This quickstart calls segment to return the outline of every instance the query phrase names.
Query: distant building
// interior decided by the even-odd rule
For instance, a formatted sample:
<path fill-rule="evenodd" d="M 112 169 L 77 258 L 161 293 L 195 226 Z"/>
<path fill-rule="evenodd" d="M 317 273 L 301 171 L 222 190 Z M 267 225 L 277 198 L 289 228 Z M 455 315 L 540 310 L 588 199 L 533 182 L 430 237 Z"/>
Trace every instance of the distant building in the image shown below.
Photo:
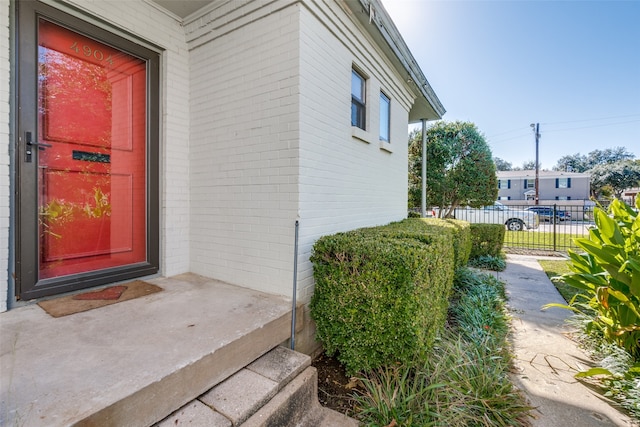
<path fill-rule="evenodd" d="M 633 187 L 635 188 L 631 188 L 625 189 L 622 193 L 622 198 L 625 202 L 631 206 L 634 206 L 637 197 L 640 192 L 640 187 Z"/>
<path fill-rule="evenodd" d="M 540 204 L 558 201 L 564 202 L 589 200 L 590 195 L 590 175 L 586 173 L 579 173 L 556 171 L 539 171 L 539 200 Z M 535 170 L 518 170 L 514 171 L 497 171 L 499 191 L 498 198 L 501 202 L 508 201 L 522 201 L 535 202 Z"/>

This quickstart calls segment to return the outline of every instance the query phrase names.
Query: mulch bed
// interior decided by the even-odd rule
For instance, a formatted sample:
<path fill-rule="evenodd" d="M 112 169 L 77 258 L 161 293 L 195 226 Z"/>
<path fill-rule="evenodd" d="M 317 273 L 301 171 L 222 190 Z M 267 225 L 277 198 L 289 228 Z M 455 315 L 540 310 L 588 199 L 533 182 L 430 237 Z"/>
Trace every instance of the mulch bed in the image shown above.
<path fill-rule="evenodd" d="M 312 360 L 312 364 L 318 371 L 318 398 L 321 405 L 345 414 L 352 417 L 356 411 L 356 404 L 353 395 L 362 389 L 355 379 L 350 378 L 346 375 L 345 370 L 338 360 L 323 353 Z"/>

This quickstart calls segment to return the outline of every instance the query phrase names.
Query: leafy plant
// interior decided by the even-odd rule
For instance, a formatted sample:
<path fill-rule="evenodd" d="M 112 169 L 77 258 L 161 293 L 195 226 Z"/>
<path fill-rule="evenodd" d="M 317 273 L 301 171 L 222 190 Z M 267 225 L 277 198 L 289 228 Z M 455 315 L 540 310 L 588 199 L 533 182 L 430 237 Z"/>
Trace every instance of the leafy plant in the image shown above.
<path fill-rule="evenodd" d="M 471 267 L 480 268 L 495 271 L 504 271 L 506 268 L 506 262 L 504 257 L 498 256 L 483 255 L 478 257 L 471 259 L 468 264 Z"/>
<path fill-rule="evenodd" d="M 592 319 L 589 328 L 601 328 L 606 339 L 619 345 L 629 352 L 636 360 L 640 360 L 640 215 L 621 200 L 615 199 L 609 207 L 608 212 L 598 206 L 594 210 L 594 218 L 596 226 L 589 231 L 589 237 L 575 239 L 576 245 L 583 249 L 584 254 L 569 250 L 572 272 L 553 279 L 580 289 L 587 297 L 587 302 L 580 302 L 579 298 L 572 299 L 568 305 L 550 304 L 546 306 L 558 306 L 577 311 L 586 306 L 594 310 L 596 314 Z M 640 197 L 636 202 L 636 207 L 640 209 Z"/>
<path fill-rule="evenodd" d="M 587 330 L 586 325 L 593 321 L 589 316 L 581 314 L 569 318 L 569 323 L 578 328 L 574 336 L 589 355 L 599 366 L 582 372 L 575 376 L 601 387 L 604 395 L 616 401 L 633 416 L 640 420 L 640 362 L 634 362 L 630 354 L 615 343 L 608 342 L 604 339 L 602 330 L 593 329 Z"/>
<path fill-rule="evenodd" d="M 492 277 L 463 268 L 456 271 L 455 296 L 452 300 L 451 315 L 455 321 L 437 339 L 432 350 L 424 357 L 415 359 L 409 363 L 387 365 L 367 374 L 362 380 L 365 393 L 356 397 L 361 410 L 359 417 L 366 426 L 514 426 L 527 425 L 525 419 L 529 410 L 523 398 L 513 386 L 509 378 L 510 360 L 507 337 L 508 332 L 507 317 L 503 309 L 505 300 L 504 284 Z"/>

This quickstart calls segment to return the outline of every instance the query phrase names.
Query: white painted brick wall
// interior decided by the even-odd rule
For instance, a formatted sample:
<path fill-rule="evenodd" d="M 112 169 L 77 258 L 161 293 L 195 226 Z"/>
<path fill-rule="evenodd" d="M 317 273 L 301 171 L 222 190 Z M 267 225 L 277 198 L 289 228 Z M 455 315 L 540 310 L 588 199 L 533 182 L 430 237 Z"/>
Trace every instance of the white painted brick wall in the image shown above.
<path fill-rule="evenodd" d="M 74 6 L 165 48 L 162 58 L 161 213 L 162 274 L 169 275 L 190 271 L 244 286 L 289 296 L 293 262 L 294 221 L 300 214 L 299 300 L 307 302 L 313 290 L 312 267 L 308 260 L 313 243 L 320 235 L 402 219 L 406 214 L 407 152 L 407 111 L 412 101 L 401 79 L 335 0 L 279 0 L 267 3 L 239 1 L 222 3 L 219 10 L 183 26 L 144 1 L 102 1 L 73 0 Z M 368 143 L 352 137 L 350 121 L 350 71 L 354 63 L 368 75 Z M 0 134 L 8 141 L 8 38 L 6 1 L 0 2 L 0 72 Z M 4 295 L 8 254 L 8 179 L 0 181 L 0 264 L 0 295 Z M 381 88 L 392 98 L 392 154 L 381 149 L 377 138 L 378 95 Z M 7 145 L 0 145 L 0 178 L 9 177 Z"/>
<path fill-rule="evenodd" d="M 278 1 L 277 7 L 263 10 L 234 12 L 243 19 L 208 22 L 212 30 L 207 32 L 200 27 L 192 33 L 191 70 L 191 248 L 191 270 L 196 273 L 272 293 L 289 295 L 292 277 L 294 224 L 298 207 L 299 69 L 299 6 Z M 245 5 L 254 8 L 257 3 Z"/>
<path fill-rule="evenodd" d="M 308 1 L 309 9 L 304 8 L 301 17 L 301 72 L 300 212 L 301 218 L 298 286 L 301 301 L 309 301 L 313 292 L 312 266 L 309 260 L 313 244 L 320 236 L 361 227 L 384 224 L 405 218 L 407 207 L 407 130 L 409 95 L 403 88 L 402 80 L 362 32 L 333 1 Z M 353 63 L 367 75 L 367 130 L 368 142 L 352 137 L 352 127 L 350 122 L 351 88 L 351 72 Z M 379 141 L 379 96 L 381 88 L 391 99 L 391 138 L 392 153 L 381 149 Z M 335 36 L 349 34 L 348 38 Z M 323 16 L 323 23 L 316 17 Z"/>
<path fill-rule="evenodd" d="M 0 3 L 0 312 L 7 310 L 7 303 L 9 280 L 9 236 L 10 214 L 10 171 L 9 167 L 10 161 L 9 153 L 10 141 L 9 128 L 10 100 L 10 87 L 9 14 L 9 1 L 3 0 Z"/>

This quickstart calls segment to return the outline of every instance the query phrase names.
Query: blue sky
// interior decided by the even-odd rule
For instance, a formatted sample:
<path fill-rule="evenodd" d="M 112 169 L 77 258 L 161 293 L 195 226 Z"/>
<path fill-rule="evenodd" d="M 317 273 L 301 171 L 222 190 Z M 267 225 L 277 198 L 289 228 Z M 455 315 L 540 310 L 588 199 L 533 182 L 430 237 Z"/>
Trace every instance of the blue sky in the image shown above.
<path fill-rule="evenodd" d="M 617 1 L 425 0 L 381 0 L 447 111 L 443 119 L 449 121 L 461 120 L 474 122 L 485 136 L 495 156 L 521 167 L 523 162 L 535 159 L 535 139 L 530 123 L 540 123 L 540 164 L 543 169 L 551 169 L 562 156 L 621 146 L 640 158 L 640 0 Z"/>

